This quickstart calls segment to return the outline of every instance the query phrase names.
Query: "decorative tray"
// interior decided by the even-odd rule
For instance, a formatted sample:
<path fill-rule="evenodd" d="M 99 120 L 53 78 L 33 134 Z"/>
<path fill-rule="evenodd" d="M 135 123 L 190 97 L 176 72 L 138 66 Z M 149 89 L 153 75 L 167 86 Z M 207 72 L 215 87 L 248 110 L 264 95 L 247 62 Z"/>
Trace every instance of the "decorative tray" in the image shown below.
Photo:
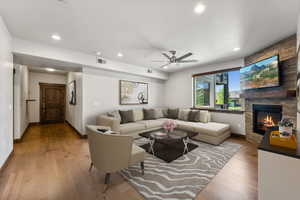
<path fill-rule="evenodd" d="M 297 149 L 297 140 L 295 135 L 292 135 L 292 136 L 288 138 L 282 137 L 280 137 L 280 135 L 279 131 L 272 131 L 270 135 L 270 144 L 276 146 L 278 146 L 291 149 Z"/>

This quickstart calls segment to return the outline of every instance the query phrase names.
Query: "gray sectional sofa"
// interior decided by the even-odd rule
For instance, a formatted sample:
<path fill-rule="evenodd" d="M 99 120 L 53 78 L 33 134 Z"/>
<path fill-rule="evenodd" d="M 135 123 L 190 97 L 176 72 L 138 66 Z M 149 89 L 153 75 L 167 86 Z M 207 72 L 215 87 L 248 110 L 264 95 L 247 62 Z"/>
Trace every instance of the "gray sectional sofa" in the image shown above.
<path fill-rule="evenodd" d="M 220 144 L 231 135 L 230 127 L 228 124 L 213 122 L 211 120 L 211 114 L 207 111 L 192 111 L 188 109 L 178 109 L 178 114 L 172 112 L 173 116 L 170 116 L 171 110 L 163 108 L 163 109 L 158 108 L 156 109 L 151 109 L 157 114 L 149 118 L 149 112 L 148 115 L 146 110 L 140 109 L 132 110 L 132 113 L 130 122 L 122 123 L 122 111 L 115 111 L 103 114 L 97 117 L 97 125 L 110 127 L 112 131 L 118 132 L 123 135 L 130 135 L 136 138 L 140 136 L 138 134 L 145 132 L 162 128 L 164 122 L 172 117 L 176 123 L 178 128 L 184 130 L 196 132 L 199 134 L 193 138 L 193 139 L 216 145 Z M 192 121 L 189 119 L 192 114 L 194 114 L 194 118 Z"/>

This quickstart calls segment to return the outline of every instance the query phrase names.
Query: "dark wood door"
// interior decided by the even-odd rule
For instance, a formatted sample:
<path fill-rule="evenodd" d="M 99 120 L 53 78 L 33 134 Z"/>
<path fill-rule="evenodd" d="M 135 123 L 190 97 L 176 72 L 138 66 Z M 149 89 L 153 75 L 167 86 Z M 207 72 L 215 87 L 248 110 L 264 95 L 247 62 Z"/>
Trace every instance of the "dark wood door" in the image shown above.
<path fill-rule="evenodd" d="M 65 120 L 65 116 L 66 86 L 62 84 L 56 84 L 40 83 L 40 122 L 43 123 L 51 123 L 64 122 Z"/>

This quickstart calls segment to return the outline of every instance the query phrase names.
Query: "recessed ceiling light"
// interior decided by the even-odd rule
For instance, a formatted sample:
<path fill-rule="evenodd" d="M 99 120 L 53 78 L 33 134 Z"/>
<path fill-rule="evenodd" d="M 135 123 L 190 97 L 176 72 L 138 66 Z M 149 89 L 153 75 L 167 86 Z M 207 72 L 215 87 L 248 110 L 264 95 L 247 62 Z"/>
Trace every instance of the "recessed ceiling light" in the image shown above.
<path fill-rule="evenodd" d="M 201 14 L 205 11 L 206 7 L 203 3 L 199 3 L 195 6 L 194 11 L 196 14 Z"/>
<path fill-rule="evenodd" d="M 60 35 L 56 34 L 52 34 L 51 38 L 54 40 L 58 41 L 62 40 L 61 39 Z"/>
<path fill-rule="evenodd" d="M 52 72 L 56 70 L 52 68 L 46 68 L 47 71 Z"/>
<path fill-rule="evenodd" d="M 239 51 L 240 49 L 241 48 L 237 47 L 232 50 L 234 51 Z"/>
<path fill-rule="evenodd" d="M 119 57 L 123 57 L 123 55 L 120 51 L 117 55 Z"/>

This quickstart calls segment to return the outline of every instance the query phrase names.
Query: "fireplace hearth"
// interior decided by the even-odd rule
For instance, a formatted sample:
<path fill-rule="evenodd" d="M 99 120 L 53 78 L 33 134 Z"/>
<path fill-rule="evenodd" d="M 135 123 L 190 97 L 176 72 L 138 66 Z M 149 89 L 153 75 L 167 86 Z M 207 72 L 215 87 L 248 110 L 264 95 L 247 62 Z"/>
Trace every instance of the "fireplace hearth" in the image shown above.
<path fill-rule="evenodd" d="M 253 132 L 258 133 L 262 135 L 264 135 L 267 129 L 270 128 L 278 126 L 278 124 L 282 118 L 282 106 L 280 105 L 269 105 L 253 104 Z"/>

